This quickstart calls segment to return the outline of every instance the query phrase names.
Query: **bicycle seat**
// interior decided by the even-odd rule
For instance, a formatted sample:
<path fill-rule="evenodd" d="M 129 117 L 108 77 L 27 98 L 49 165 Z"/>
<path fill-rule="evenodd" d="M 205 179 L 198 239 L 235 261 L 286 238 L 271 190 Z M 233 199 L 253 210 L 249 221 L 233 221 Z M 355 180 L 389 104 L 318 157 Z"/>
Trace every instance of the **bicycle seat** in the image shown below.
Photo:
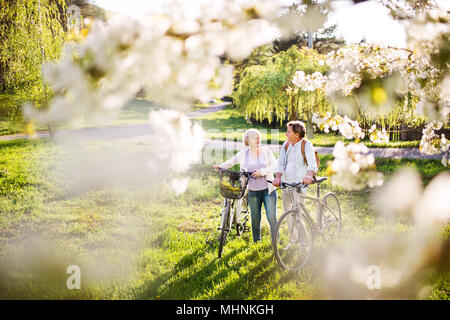
<path fill-rule="evenodd" d="M 314 182 L 318 184 L 319 184 L 327 180 L 329 178 L 325 177 L 316 177 L 315 181 Z"/>

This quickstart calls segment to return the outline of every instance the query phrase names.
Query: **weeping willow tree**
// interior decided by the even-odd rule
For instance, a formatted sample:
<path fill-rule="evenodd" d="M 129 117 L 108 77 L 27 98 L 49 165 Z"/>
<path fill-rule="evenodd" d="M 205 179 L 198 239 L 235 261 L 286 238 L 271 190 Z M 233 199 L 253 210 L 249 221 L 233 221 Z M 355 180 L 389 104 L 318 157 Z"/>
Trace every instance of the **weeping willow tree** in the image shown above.
<path fill-rule="evenodd" d="M 312 131 L 312 125 L 311 120 L 313 112 L 318 111 L 324 112 L 331 110 L 331 105 L 323 94 L 316 92 L 306 92 L 295 89 L 292 83 L 292 79 L 296 70 L 302 70 L 306 73 L 312 73 L 318 71 L 323 73 L 327 70 L 323 62 L 323 56 L 319 54 L 314 50 L 306 48 L 299 49 L 294 45 L 290 49 L 278 53 L 268 60 L 262 65 L 256 65 L 246 68 L 234 93 L 233 97 L 237 107 L 244 111 L 246 116 L 252 117 L 261 122 L 267 120 L 269 123 L 278 122 L 281 126 L 285 120 L 291 120 L 302 119 L 307 122 L 308 132 L 308 136 L 311 137 Z"/>
<path fill-rule="evenodd" d="M 65 37 L 63 26 L 65 22 L 65 11 L 66 5 L 64 0 L 0 0 L 0 95 L 8 98 L 9 103 L 7 113 L 11 116 L 18 116 L 20 110 L 19 106 L 26 101 L 31 101 L 38 106 L 42 106 L 51 93 L 49 88 L 45 84 L 42 77 L 42 62 L 54 60 L 59 57 Z"/>

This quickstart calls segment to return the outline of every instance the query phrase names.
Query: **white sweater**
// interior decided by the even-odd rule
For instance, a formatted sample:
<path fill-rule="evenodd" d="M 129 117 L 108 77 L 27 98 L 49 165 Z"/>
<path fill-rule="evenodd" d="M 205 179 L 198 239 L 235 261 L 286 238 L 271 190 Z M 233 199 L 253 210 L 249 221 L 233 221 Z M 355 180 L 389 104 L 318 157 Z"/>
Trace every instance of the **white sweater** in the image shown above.
<path fill-rule="evenodd" d="M 265 156 L 268 162 L 268 166 L 260 169 L 261 174 L 267 178 L 265 179 L 273 181 L 274 177 L 274 172 L 277 166 L 277 161 L 273 153 L 268 147 L 262 146 L 261 149 Z M 245 164 L 246 151 L 250 149 L 247 147 L 240 151 L 234 156 L 220 165 L 221 169 L 227 169 L 239 163 L 240 167 L 240 170 L 248 171 Z M 270 183 L 268 183 L 269 195 L 277 188 Z"/>

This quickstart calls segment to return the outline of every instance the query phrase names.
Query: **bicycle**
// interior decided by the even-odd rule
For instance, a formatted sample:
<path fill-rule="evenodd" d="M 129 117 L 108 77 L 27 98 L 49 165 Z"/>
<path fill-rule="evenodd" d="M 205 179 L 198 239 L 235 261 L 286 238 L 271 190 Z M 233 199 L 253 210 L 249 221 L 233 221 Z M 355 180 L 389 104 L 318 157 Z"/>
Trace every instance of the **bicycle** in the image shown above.
<path fill-rule="evenodd" d="M 280 266 L 285 269 L 294 271 L 303 268 L 308 261 L 311 254 L 314 240 L 317 235 L 321 235 L 326 242 L 334 242 L 339 236 L 342 220 L 340 203 L 335 193 L 331 192 L 327 193 L 321 200 L 320 195 L 320 184 L 328 179 L 325 177 L 318 177 L 312 182 L 317 185 L 317 197 L 307 196 L 300 191 L 308 186 L 300 183 L 293 184 L 282 182 L 280 189 L 288 187 L 295 190 L 303 201 L 295 201 L 292 209 L 284 213 L 278 221 L 276 228 L 276 235 L 272 243 L 276 259 Z M 305 204 L 305 200 L 309 200 L 316 204 L 316 223 L 312 218 Z"/>
<path fill-rule="evenodd" d="M 220 189 L 221 193 L 224 198 L 224 202 L 222 207 L 220 223 L 218 230 L 220 229 L 218 257 L 221 258 L 228 233 L 235 227 L 237 235 L 240 236 L 251 228 L 246 226 L 249 219 L 249 215 L 247 193 L 247 187 L 248 181 L 251 177 L 252 172 L 241 171 L 239 172 L 223 169 L 220 168 Z"/>

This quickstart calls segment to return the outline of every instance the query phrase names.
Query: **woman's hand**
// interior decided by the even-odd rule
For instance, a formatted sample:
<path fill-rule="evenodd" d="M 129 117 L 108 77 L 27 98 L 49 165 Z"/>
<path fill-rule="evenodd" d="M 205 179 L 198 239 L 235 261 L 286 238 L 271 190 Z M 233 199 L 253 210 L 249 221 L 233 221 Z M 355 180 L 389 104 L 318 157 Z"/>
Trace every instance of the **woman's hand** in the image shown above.
<path fill-rule="evenodd" d="M 218 172 L 219 170 L 220 172 L 220 166 L 218 165 L 212 165 L 212 169 L 213 169 Z"/>
<path fill-rule="evenodd" d="M 258 168 L 252 175 L 252 177 L 257 178 L 264 176 L 262 175 L 260 170 Z"/>

